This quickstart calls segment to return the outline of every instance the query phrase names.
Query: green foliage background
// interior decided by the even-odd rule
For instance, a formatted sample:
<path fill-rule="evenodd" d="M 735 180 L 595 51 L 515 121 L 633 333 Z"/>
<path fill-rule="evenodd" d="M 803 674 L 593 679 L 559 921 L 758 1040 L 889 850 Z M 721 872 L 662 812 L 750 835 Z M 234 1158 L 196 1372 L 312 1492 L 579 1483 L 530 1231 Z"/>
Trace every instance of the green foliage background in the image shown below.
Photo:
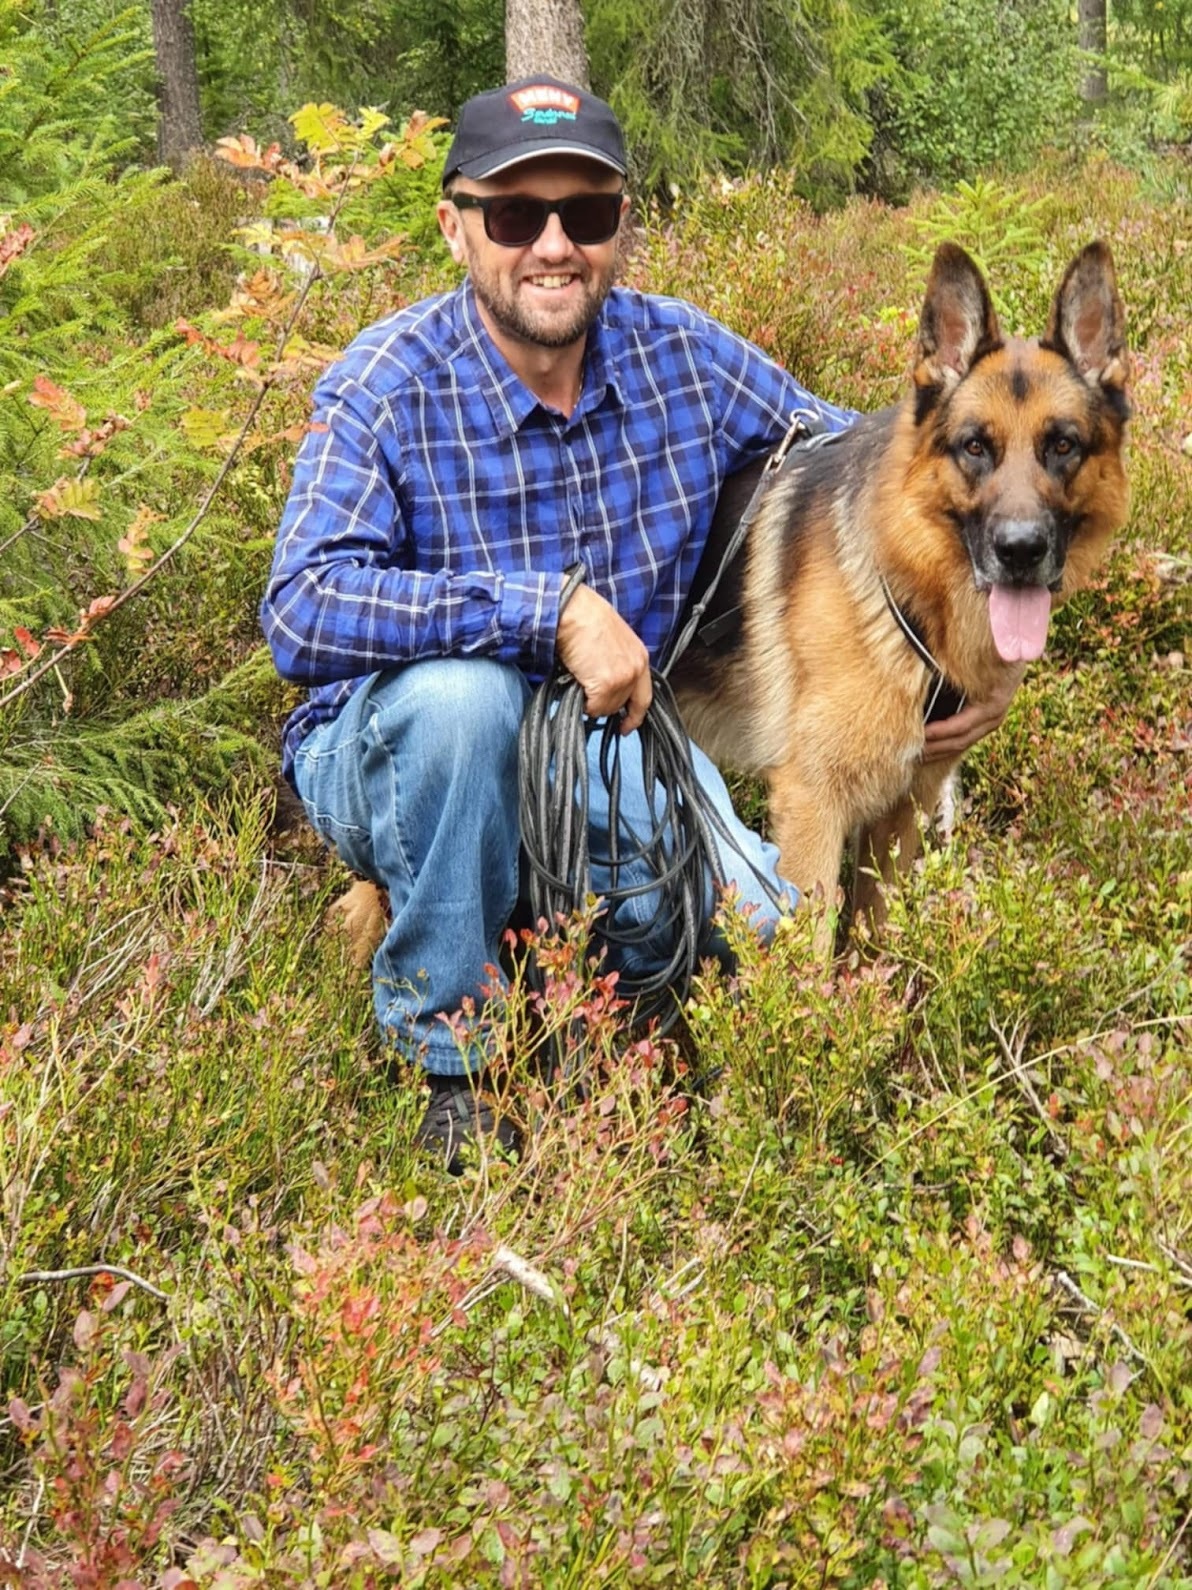
<path fill-rule="evenodd" d="M 780 164 L 798 167 L 802 191 L 822 207 L 859 186 L 887 197 L 904 197 L 913 184 L 969 177 L 990 163 L 1025 169 L 1045 144 L 1101 139 L 1143 153 L 1147 136 L 1185 141 L 1192 126 L 1190 0 L 1121 0 L 1110 7 L 1109 62 L 1114 102 L 1095 128 L 1080 117 L 1076 94 L 1080 70 L 1072 9 L 1061 0 L 723 0 L 714 7 L 697 0 L 586 0 L 583 6 L 593 85 L 612 99 L 630 132 L 636 186 L 652 192 L 707 172 Z M 379 105 L 395 117 L 415 108 L 449 116 L 468 95 L 502 78 L 503 8 L 496 0 L 408 0 L 192 0 L 204 121 L 209 139 L 244 129 L 265 140 L 291 137 L 286 117 L 304 100 Z M 149 156 L 153 140 L 153 73 L 148 0 L 73 0 L 69 7 L 44 0 L 0 3 L 0 54 L 16 68 L 0 88 L 0 175 L 12 154 L 24 168 L 18 185 L 11 169 L 0 193 L 10 203 L 27 195 L 29 183 L 52 185 L 66 165 Z M 78 136 L 55 143 L 58 127 Z"/>

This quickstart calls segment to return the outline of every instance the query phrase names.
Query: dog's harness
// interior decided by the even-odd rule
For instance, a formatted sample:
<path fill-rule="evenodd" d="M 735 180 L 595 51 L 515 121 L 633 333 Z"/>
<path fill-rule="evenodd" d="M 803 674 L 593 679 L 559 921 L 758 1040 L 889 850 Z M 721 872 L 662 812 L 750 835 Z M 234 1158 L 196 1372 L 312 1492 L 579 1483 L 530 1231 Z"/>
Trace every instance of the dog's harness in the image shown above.
<path fill-rule="evenodd" d="M 700 565 L 711 565 L 713 573 L 701 595 L 689 608 L 684 623 L 662 671 L 666 674 L 695 638 L 712 651 L 739 632 L 744 609 L 741 601 L 727 607 L 714 607 L 714 599 L 723 579 L 743 549 L 747 534 L 758 514 L 763 497 L 777 474 L 799 461 L 805 453 L 837 441 L 841 433 L 813 432 L 804 416 L 795 414 L 788 430 L 777 448 L 765 461 L 744 511 L 734 525 L 729 521 L 714 525 Z"/>
<path fill-rule="evenodd" d="M 713 602 L 722 580 L 743 549 L 746 536 L 758 514 L 763 497 L 780 471 L 802 460 L 805 453 L 837 442 L 846 432 L 812 432 L 804 417 L 797 414 L 777 450 L 767 458 L 745 509 L 734 527 L 727 523 L 705 549 L 705 561 L 712 563 L 714 571 L 703 593 L 691 607 L 663 671 L 667 673 L 694 638 L 712 651 L 739 633 L 744 608 L 741 601 L 717 610 Z M 883 574 L 878 577 L 887 608 L 913 651 L 930 673 L 923 708 L 925 725 L 952 716 L 965 706 L 966 694 L 944 674 L 912 619 L 900 609 Z"/>
<path fill-rule="evenodd" d="M 918 629 L 897 604 L 884 575 L 879 575 L 882 592 L 888 609 L 913 650 L 930 672 L 924 706 L 924 723 L 929 724 L 954 715 L 962 709 L 966 700 L 965 694 L 946 677 L 931 653 Z"/>

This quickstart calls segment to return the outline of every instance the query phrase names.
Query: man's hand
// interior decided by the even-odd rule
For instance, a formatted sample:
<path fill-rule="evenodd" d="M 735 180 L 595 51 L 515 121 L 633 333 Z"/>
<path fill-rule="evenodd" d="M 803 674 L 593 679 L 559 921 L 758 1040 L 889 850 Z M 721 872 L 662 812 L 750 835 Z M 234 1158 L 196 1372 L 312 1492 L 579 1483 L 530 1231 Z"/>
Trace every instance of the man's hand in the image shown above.
<path fill-rule="evenodd" d="M 1005 685 L 997 690 L 987 701 L 967 704 L 959 713 L 928 725 L 925 730 L 925 744 L 922 759 L 925 763 L 956 759 L 1003 722 L 1014 694 L 1025 673 L 1024 665 L 1012 673 Z"/>
<path fill-rule="evenodd" d="M 560 615 L 556 639 L 556 655 L 584 690 L 586 714 L 593 717 L 605 717 L 625 709 L 620 731 L 626 734 L 639 727 L 652 700 L 649 654 L 643 643 L 607 601 L 588 586 L 580 584 Z"/>

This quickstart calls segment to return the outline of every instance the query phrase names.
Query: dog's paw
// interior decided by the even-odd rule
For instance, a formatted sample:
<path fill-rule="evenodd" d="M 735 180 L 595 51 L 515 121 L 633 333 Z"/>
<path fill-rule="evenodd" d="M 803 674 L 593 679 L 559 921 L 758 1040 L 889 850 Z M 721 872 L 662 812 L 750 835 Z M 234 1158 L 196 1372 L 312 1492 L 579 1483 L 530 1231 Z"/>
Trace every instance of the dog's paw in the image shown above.
<path fill-rule="evenodd" d="M 324 931 L 345 941 L 352 964 L 358 967 L 368 966 L 388 927 L 388 903 L 386 894 L 370 881 L 360 879 L 328 907 L 324 920 Z"/>

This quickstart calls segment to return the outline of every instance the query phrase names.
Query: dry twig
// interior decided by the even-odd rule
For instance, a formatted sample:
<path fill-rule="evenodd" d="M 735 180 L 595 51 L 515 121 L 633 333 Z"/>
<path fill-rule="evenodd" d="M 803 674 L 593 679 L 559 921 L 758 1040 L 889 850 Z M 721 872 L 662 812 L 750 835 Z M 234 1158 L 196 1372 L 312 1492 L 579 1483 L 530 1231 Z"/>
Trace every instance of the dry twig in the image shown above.
<path fill-rule="evenodd" d="M 1016 1025 L 1009 1040 L 996 1020 L 991 1018 L 989 1025 L 998 1043 L 1005 1061 L 1008 1074 L 1034 1109 L 1044 1127 L 1049 1145 L 1055 1157 L 1062 1160 L 1068 1155 L 1067 1144 L 1055 1131 L 1050 1118 L 1035 1088 L 1023 1059 L 1024 1040 L 1020 1036 L 1020 1028 Z"/>
<path fill-rule="evenodd" d="M 1061 1270 L 1054 1273 L 1054 1278 L 1059 1287 L 1076 1303 L 1083 1314 L 1102 1319 L 1106 1318 L 1106 1312 L 1083 1292 L 1079 1286 L 1066 1271 Z M 1148 1368 L 1150 1367 L 1145 1355 L 1135 1345 L 1127 1334 L 1117 1323 L 1109 1320 L 1109 1329 L 1131 1356 Z"/>
<path fill-rule="evenodd" d="M 60 1282 L 80 1278 L 109 1275 L 128 1281 L 162 1301 L 169 1301 L 170 1295 L 129 1269 L 113 1264 L 98 1264 L 68 1268 L 59 1270 L 29 1271 L 19 1274 L 14 1278 L 18 1284 L 40 1282 Z"/>

